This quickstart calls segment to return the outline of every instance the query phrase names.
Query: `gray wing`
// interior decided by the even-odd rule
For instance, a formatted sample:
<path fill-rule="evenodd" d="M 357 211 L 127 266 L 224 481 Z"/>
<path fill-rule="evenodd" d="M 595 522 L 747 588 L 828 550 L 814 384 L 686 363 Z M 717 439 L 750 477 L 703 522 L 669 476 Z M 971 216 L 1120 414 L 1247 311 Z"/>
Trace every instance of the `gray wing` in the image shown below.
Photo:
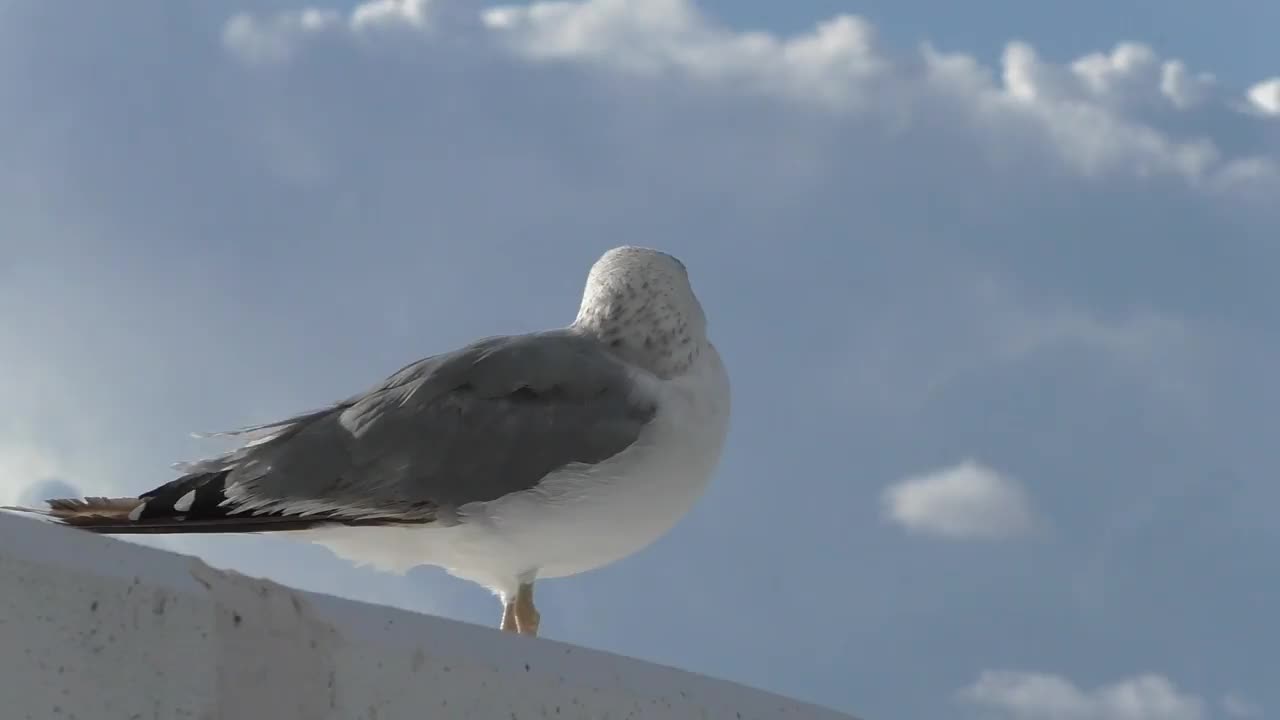
<path fill-rule="evenodd" d="M 185 475 L 139 497 L 147 502 L 123 521 L 119 508 L 98 512 L 84 501 L 63 501 L 67 516 L 85 518 L 80 524 L 105 532 L 205 532 L 293 528 L 306 526 L 306 521 L 428 522 L 449 509 L 535 487 L 552 471 L 576 463 L 597 463 L 630 447 L 657 410 L 653 401 L 636 393 L 627 368 L 599 344 L 566 330 L 485 339 L 453 352 L 423 359 L 400 370 L 380 386 L 325 409 L 237 432 L 267 433 L 230 453 L 187 466 Z"/>

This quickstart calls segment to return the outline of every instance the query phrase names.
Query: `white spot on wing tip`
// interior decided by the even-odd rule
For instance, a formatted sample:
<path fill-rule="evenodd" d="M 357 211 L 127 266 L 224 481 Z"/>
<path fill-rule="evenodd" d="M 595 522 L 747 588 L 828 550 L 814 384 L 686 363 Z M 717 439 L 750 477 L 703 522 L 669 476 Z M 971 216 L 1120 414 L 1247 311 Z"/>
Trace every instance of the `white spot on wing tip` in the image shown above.
<path fill-rule="evenodd" d="M 184 495 L 174 503 L 173 507 L 175 511 L 182 513 L 189 511 L 194 501 L 196 492 L 194 489 Z"/>
<path fill-rule="evenodd" d="M 128 517 L 129 521 L 135 522 L 139 520 L 148 502 L 142 502 L 129 512 Z"/>

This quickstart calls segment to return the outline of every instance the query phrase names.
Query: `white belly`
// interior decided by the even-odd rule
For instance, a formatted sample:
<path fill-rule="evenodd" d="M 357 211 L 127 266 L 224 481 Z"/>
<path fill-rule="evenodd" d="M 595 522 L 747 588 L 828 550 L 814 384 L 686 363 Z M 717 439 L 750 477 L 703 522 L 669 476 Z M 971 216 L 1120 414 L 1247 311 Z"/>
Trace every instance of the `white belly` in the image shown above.
<path fill-rule="evenodd" d="M 719 460 L 728 424 L 730 397 L 727 375 L 714 348 L 709 346 L 692 369 L 683 377 L 655 385 L 659 411 L 634 445 L 600 465 L 570 467 L 551 475 L 534 489 L 459 508 L 460 525 L 411 528 L 333 528 L 305 533 L 309 538 L 352 560 L 400 572 L 419 565 L 437 565 L 457 576 L 477 582 L 504 596 L 512 594 L 520 582 L 571 575 L 602 567 L 642 549 L 666 533 L 702 495 Z"/>

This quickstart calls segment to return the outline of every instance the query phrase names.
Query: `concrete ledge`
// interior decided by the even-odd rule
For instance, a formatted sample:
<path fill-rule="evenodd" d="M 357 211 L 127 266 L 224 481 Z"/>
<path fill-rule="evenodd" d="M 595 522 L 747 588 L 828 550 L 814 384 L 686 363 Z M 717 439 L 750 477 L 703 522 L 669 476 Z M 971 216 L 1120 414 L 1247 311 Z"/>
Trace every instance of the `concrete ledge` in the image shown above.
<path fill-rule="evenodd" d="M 211 568 L 197 559 L 0 513 L 0 716 L 7 719 L 154 720 L 274 720 L 476 718 L 717 718 L 853 720 L 847 716 L 734 684 L 558 642 L 505 635 L 492 629 L 298 590 Z"/>

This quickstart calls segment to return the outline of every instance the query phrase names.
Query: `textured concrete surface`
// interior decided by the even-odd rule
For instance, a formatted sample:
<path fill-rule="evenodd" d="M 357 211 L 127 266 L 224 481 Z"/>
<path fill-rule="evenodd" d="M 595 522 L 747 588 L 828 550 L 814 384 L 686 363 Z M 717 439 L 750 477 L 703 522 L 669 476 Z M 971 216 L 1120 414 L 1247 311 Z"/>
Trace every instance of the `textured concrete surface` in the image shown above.
<path fill-rule="evenodd" d="M 307 592 L 211 568 L 196 559 L 0 513 L 0 716 L 7 719 L 154 720 L 272 718 L 276 720 L 474 718 L 660 718 L 852 720 L 847 716 L 718 680 L 547 640 L 506 635 L 488 628 Z"/>

